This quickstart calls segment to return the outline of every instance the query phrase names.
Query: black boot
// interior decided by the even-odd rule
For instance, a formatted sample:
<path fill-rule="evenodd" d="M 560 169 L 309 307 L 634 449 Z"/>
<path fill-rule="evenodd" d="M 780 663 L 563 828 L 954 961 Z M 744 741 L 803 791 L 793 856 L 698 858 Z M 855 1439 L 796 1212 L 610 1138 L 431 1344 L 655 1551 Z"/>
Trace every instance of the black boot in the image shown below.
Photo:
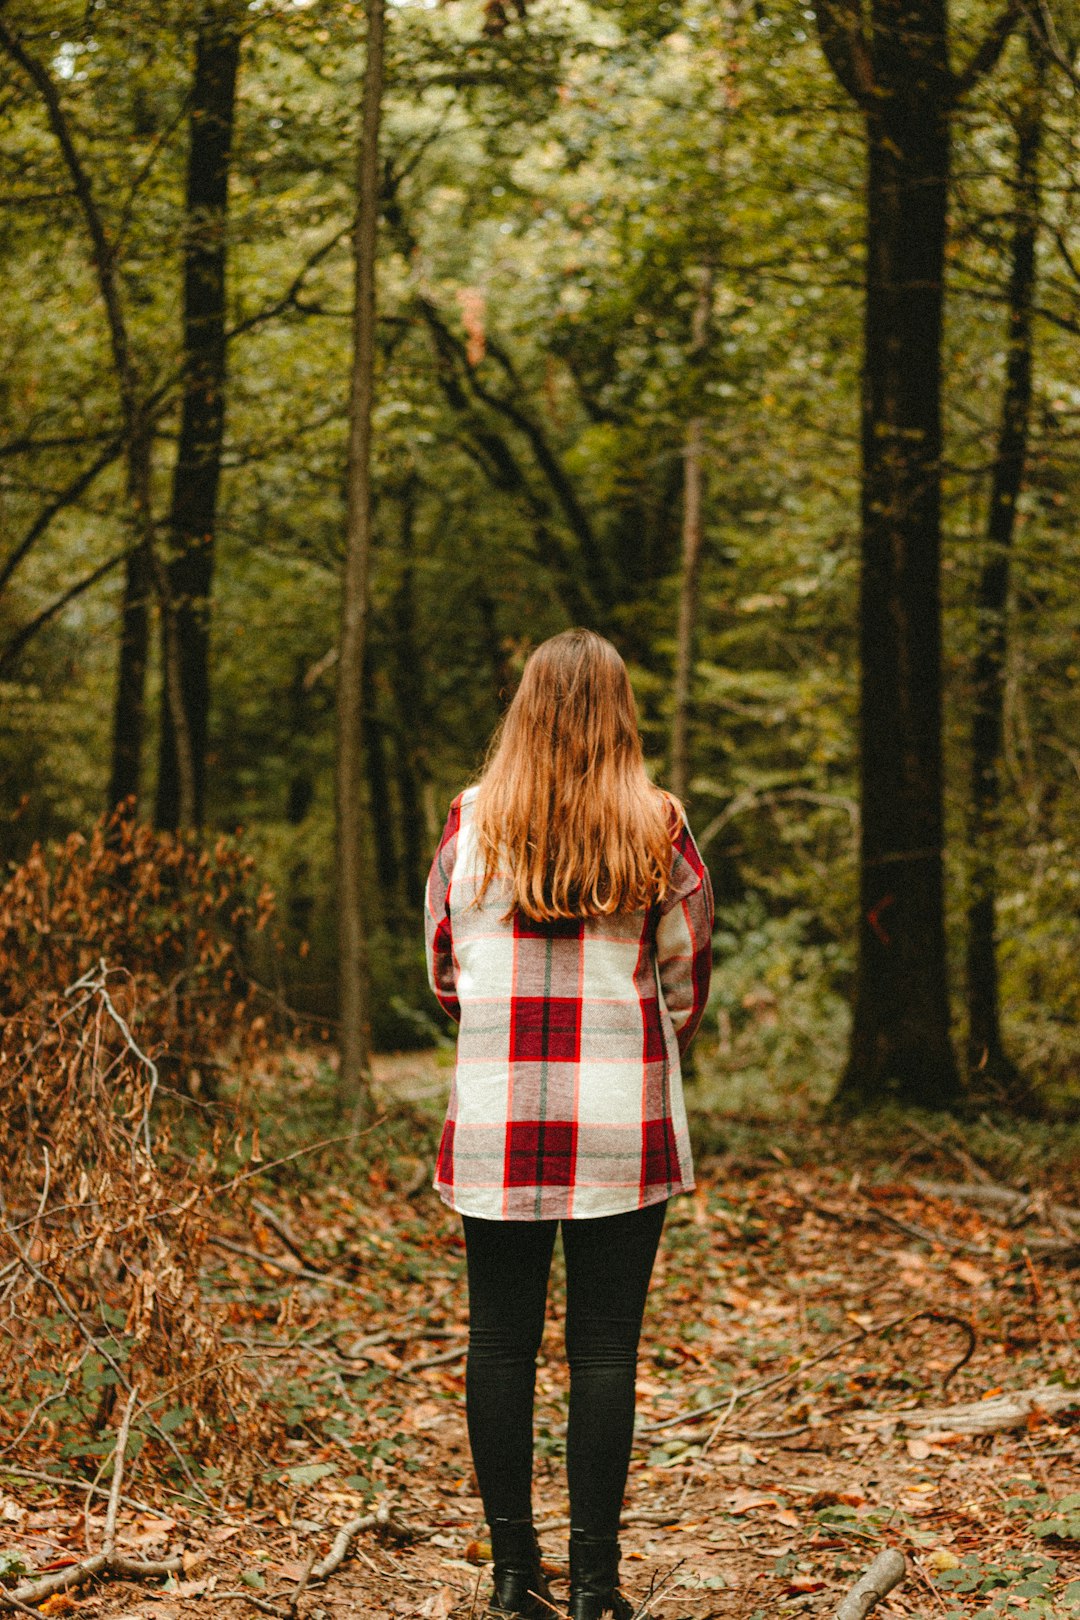
<path fill-rule="evenodd" d="M 617 1620 L 632 1620 L 634 1607 L 617 1586 L 620 1551 L 617 1539 L 592 1537 L 572 1527 L 570 1537 L 570 1591 L 568 1612 L 571 1620 L 601 1620 L 602 1616 L 610 1614 Z"/>
<path fill-rule="evenodd" d="M 494 1591 L 490 1607 L 494 1613 L 526 1617 L 526 1620 L 549 1620 L 557 1610 L 541 1568 L 541 1554 L 532 1520 L 495 1519 L 491 1523 L 491 1542 L 494 1567 Z"/>

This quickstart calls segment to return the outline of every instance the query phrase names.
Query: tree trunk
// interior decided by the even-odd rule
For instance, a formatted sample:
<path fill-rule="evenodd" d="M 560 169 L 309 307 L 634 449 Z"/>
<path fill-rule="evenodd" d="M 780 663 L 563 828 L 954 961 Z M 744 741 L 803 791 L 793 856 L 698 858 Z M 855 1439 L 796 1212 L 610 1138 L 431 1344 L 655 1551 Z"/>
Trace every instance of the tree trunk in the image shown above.
<path fill-rule="evenodd" d="M 378 210 L 378 144 L 382 102 L 385 0 L 366 0 L 367 43 L 357 181 L 357 205 L 353 237 L 354 267 L 353 353 L 350 391 L 347 484 L 346 548 L 343 575 L 337 707 L 336 816 L 337 899 L 339 910 L 339 1094 L 343 1108 L 351 1110 L 358 1125 L 370 1115 L 370 988 L 365 923 L 363 849 L 363 760 L 362 737 L 364 649 L 367 627 L 372 520 L 371 440 L 375 350 L 375 280 Z"/>
<path fill-rule="evenodd" d="M 693 652 L 698 611 L 698 593 L 703 526 L 702 519 L 704 417 L 696 414 L 689 422 L 684 450 L 684 474 L 682 552 L 671 745 L 671 787 L 675 796 L 686 803 L 689 779 L 689 753 L 688 738 Z M 690 352 L 693 360 L 699 357 L 705 347 L 708 319 L 712 299 L 713 277 L 711 269 L 705 269 L 694 311 Z"/>
<path fill-rule="evenodd" d="M 402 491 L 400 542 L 400 575 L 391 605 L 394 658 L 394 687 L 399 733 L 396 752 L 398 791 L 402 820 L 405 905 L 412 921 L 420 912 L 423 902 L 428 856 L 426 822 L 423 807 L 423 788 L 427 777 L 422 730 L 425 711 L 424 674 L 417 637 L 414 556 L 417 479 L 410 474 Z"/>
<path fill-rule="evenodd" d="M 111 763 L 107 805 L 110 810 L 127 799 L 138 802 L 145 726 L 145 690 L 149 648 L 151 606 L 154 586 L 154 546 L 151 501 L 151 437 L 146 423 L 129 430 L 127 457 L 127 495 L 132 544 L 126 561 L 122 601 L 112 735 Z"/>
<path fill-rule="evenodd" d="M 158 826 L 201 825 L 204 817 L 209 704 L 209 635 L 216 516 L 225 414 L 227 195 L 241 38 L 232 6 L 207 5 L 197 35 L 191 105 L 184 255 L 184 386 L 179 441 L 172 486 L 166 592 L 162 605 L 163 674 L 156 818 Z"/>
<path fill-rule="evenodd" d="M 369 808 L 375 871 L 381 902 L 381 913 L 386 924 L 391 927 L 398 921 L 399 908 L 400 866 L 387 760 L 386 729 L 379 711 L 378 695 L 375 683 L 370 633 L 366 638 L 364 666 L 364 700 L 362 735 L 367 777 L 367 803 Z"/>
<path fill-rule="evenodd" d="M 943 898 L 943 822 L 940 579 L 941 340 L 951 112 L 957 88 L 948 64 L 946 0 L 873 0 L 866 27 L 847 0 L 823 0 L 817 19 L 823 47 L 837 75 L 863 107 L 867 130 L 866 261 L 861 449 L 862 463 L 860 614 L 860 755 L 861 799 L 859 961 L 849 1059 L 834 1101 L 843 1108 L 872 1106 L 892 1097 L 909 1104 L 947 1107 L 959 1099 L 959 1077 L 950 1039 Z"/>
<path fill-rule="evenodd" d="M 1015 1101 L 1028 1101 L 1020 1075 L 1005 1052 L 1001 1036 L 995 926 L 996 856 L 1000 818 L 1000 789 L 1010 560 L 1018 500 L 1024 476 L 1032 395 L 1032 309 L 1036 279 L 1036 247 L 1041 205 L 1039 170 L 1042 123 L 1043 55 L 1028 33 L 1031 77 L 1016 108 L 1017 153 L 1015 185 L 1015 208 L 1008 299 L 1008 341 L 1002 407 L 987 524 L 986 547 L 979 577 L 971 746 L 971 794 L 968 822 L 970 873 L 967 950 L 968 1069 L 995 1082 Z"/>

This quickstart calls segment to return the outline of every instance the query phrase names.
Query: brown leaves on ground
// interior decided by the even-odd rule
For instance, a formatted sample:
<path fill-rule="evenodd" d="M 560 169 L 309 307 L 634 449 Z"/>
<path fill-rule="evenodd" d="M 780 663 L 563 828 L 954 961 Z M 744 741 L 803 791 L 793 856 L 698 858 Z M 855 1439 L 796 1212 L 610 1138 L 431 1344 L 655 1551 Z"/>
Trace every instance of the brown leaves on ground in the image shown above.
<path fill-rule="evenodd" d="M 778 1614 L 828 1614 L 883 1544 L 902 1549 L 910 1574 L 874 1615 L 1080 1614 L 1080 1523 L 1077 1409 L 1034 1409 L 1013 1428 L 978 1437 L 920 1425 L 919 1414 L 1019 1389 L 1080 1384 L 1076 1279 L 1067 1257 L 1037 1243 L 1057 1235 L 1045 1198 L 1016 1226 L 1004 1211 L 918 1191 L 911 1176 L 949 1168 L 943 1155 L 892 1140 L 875 1156 L 839 1129 L 807 1129 L 795 1164 L 768 1138 L 703 1161 L 698 1192 L 672 1204 L 641 1345 L 639 1429 L 627 1498 L 623 1575 L 627 1590 L 665 1620 L 771 1620 Z M 216 1504 L 211 1514 L 134 1458 L 128 1490 L 144 1504 L 121 1514 L 120 1551 L 188 1552 L 183 1575 L 156 1593 L 116 1584 L 78 1599 L 88 1614 L 159 1617 L 253 1615 L 252 1598 L 286 1615 L 313 1553 L 327 1554 L 336 1529 L 383 1503 L 393 1516 L 382 1528 L 369 1522 L 328 1582 L 310 1581 L 296 1605 L 300 1618 L 479 1616 L 490 1578 L 476 1563 L 484 1530 L 470 1465 L 464 1421 L 465 1263 L 458 1222 L 417 1178 L 438 1109 L 416 1102 L 397 1104 L 359 1162 L 324 1157 L 318 1171 L 264 1177 L 257 1202 L 225 1204 L 202 1252 L 202 1286 L 228 1318 L 221 1353 L 241 1357 L 269 1418 L 246 1496 L 225 1478 L 203 1482 Z M 536 1505 L 544 1553 L 557 1568 L 565 1559 L 563 1293 L 557 1260 L 538 1388 Z M 68 1491 L 2 1475 L 7 1538 L 39 1561 L 83 1553 L 99 1534 L 100 1498 L 88 1522 Z M 295 1111 L 317 1105 L 318 1059 L 301 1054 L 271 1083 Z M 440 1081 L 434 1060 L 417 1056 L 381 1065 L 384 1092 L 404 1075 L 416 1099 Z"/>

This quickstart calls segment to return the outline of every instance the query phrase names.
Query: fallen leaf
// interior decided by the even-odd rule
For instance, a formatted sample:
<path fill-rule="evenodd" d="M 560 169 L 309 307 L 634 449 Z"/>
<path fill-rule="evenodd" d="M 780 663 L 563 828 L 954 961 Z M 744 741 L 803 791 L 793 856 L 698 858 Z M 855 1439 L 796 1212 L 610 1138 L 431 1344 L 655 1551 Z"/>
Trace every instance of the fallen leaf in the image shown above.
<path fill-rule="evenodd" d="M 69 1613 L 77 1607 L 76 1601 L 68 1592 L 53 1592 L 38 1607 L 38 1613 L 51 1616 Z"/>
<path fill-rule="evenodd" d="M 170 1596 L 185 1598 L 193 1597 L 202 1595 L 215 1584 L 213 1579 L 205 1578 L 179 1581 L 170 1589 Z"/>
<path fill-rule="evenodd" d="M 815 1577 L 808 1575 L 796 1575 L 789 1580 L 787 1588 L 788 1595 L 793 1595 L 817 1592 L 825 1588 L 825 1582 Z"/>
<path fill-rule="evenodd" d="M 740 1515 L 764 1507 L 780 1508 L 781 1504 L 775 1495 L 759 1493 L 744 1489 L 735 1489 L 728 1503 L 727 1510 L 731 1515 Z"/>
<path fill-rule="evenodd" d="M 986 1273 L 974 1264 L 961 1258 L 954 1258 L 950 1264 L 950 1270 L 961 1280 L 972 1286 L 982 1286 L 987 1284 L 990 1280 Z"/>

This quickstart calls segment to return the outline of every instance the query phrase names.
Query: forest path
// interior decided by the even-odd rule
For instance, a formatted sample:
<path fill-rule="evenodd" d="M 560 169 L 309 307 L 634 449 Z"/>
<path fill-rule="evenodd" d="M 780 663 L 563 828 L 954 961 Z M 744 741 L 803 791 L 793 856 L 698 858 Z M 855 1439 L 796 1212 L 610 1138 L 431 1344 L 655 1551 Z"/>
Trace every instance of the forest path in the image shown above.
<path fill-rule="evenodd" d="M 740 1146 L 700 1157 L 698 1190 L 672 1203 L 650 1299 L 640 1357 L 639 1428 L 627 1495 L 623 1574 L 626 1590 L 658 1620 L 770 1620 L 778 1614 L 829 1614 L 882 1545 L 901 1548 L 910 1572 L 874 1616 L 1080 1615 L 1080 1409 L 1034 1412 L 1017 1430 L 980 1436 L 920 1433 L 919 1410 L 981 1400 L 995 1390 L 1080 1384 L 1080 1324 L 1074 1268 L 1039 1248 L 1062 1240 L 1045 1203 L 1012 1229 L 1001 1212 L 918 1191 L 907 1176 L 957 1174 L 912 1137 L 906 1163 L 871 1158 L 842 1128 L 747 1129 L 732 1121 Z M 379 1092 L 398 1111 L 393 1142 L 370 1155 L 364 1187 L 336 1175 L 264 1195 L 307 1252 L 353 1286 L 327 1289 L 233 1254 L 214 1262 L 250 1290 L 260 1334 L 279 1339 L 272 1377 L 293 1392 L 282 1506 L 201 1536 L 204 1554 L 174 1593 L 116 1584 L 84 1599 L 79 1608 L 127 1620 L 251 1617 L 255 1601 L 285 1611 L 310 1554 L 329 1549 L 330 1530 L 377 1502 L 423 1534 L 404 1542 L 366 1530 L 338 1572 L 299 1598 L 301 1620 L 480 1619 L 491 1580 L 476 1560 L 483 1520 L 470 1469 L 463 1408 L 465 1289 L 458 1221 L 429 1190 L 431 1132 L 447 1071 L 423 1054 L 379 1061 Z M 538 1385 L 536 1507 L 546 1556 L 565 1559 L 563 1284 L 557 1253 Z M 285 1256 L 271 1229 L 257 1230 L 260 1248 Z"/>

